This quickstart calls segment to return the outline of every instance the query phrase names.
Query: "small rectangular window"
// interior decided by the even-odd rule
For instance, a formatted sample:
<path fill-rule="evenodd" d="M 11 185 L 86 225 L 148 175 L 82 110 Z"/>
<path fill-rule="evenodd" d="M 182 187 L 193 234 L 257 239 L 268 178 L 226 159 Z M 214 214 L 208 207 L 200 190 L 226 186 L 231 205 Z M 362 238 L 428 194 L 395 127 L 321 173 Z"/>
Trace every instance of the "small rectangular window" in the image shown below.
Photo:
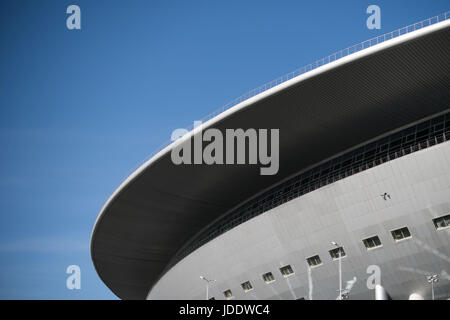
<path fill-rule="evenodd" d="M 224 291 L 224 295 L 226 299 L 232 299 L 233 295 L 232 296 L 232 291 L 228 289 L 229 290 Z"/>
<path fill-rule="evenodd" d="M 241 285 L 244 291 L 247 292 L 252 290 L 253 288 L 250 282 L 251 281 L 247 281 L 241 284 Z"/>
<path fill-rule="evenodd" d="M 288 266 L 285 266 L 281 268 L 280 269 L 281 274 L 285 277 L 292 275 L 294 272 L 291 266 L 290 265 L 286 265 Z"/>
<path fill-rule="evenodd" d="M 435 227 L 437 230 L 446 228 L 450 226 L 450 214 L 443 216 L 433 219 L 433 224 L 434 222 Z"/>
<path fill-rule="evenodd" d="M 397 241 L 404 239 L 412 237 L 411 236 L 411 235 L 408 228 L 406 227 L 405 227 L 391 231 L 392 236 L 396 242 Z"/>
<path fill-rule="evenodd" d="M 263 280 L 267 283 L 269 283 L 275 281 L 273 274 L 270 272 L 263 274 Z"/>
<path fill-rule="evenodd" d="M 381 246 L 381 242 L 378 236 L 375 236 L 365 239 L 362 240 L 364 244 L 367 249 L 371 249 L 373 248 L 380 247 Z"/>
<path fill-rule="evenodd" d="M 307 258 L 307 261 L 308 265 L 312 267 L 317 266 L 321 264 L 321 260 L 319 256 L 320 255 L 317 255 Z"/>
<path fill-rule="evenodd" d="M 344 251 L 343 247 L 338 247 L 340 248 L 336 248 L 329 251 L 330 255 L 331 256 L 333 260 L 339 259 L 339 257 L 345 257 L 346 255 L 345 251 Z"/>

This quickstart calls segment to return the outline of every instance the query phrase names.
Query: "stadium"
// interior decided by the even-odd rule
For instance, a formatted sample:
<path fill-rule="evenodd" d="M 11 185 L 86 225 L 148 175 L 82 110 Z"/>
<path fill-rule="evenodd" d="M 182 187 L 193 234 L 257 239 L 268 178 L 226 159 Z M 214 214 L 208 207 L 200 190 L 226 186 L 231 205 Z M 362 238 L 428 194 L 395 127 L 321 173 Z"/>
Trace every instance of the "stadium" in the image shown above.
<path fill-rule="evenodd" d="M 193 139 L 203 132 L 195 127 L 180 139 L 165 146 L 127 178 L 105 203 L 95 223 L 91 238 L 91 256 L 100 279 L 121 299 L 240 299 L 244 300 L 279 299 L 450 299 L 450 48 L 450 12 L 443 14 L 377 37 L 340 51 L 256 89 L 241 97 L 204 119 L 203 128 L 228 129 L 279 128 L 279 171 L 273 175 L 261 175 L 258 166 L 248 164 L 232 165 L 176 165 L 171 160 L 171 152 L 178 142 Z M 380 272 L 375 288 L 368 284 L 374 269 Z"/>

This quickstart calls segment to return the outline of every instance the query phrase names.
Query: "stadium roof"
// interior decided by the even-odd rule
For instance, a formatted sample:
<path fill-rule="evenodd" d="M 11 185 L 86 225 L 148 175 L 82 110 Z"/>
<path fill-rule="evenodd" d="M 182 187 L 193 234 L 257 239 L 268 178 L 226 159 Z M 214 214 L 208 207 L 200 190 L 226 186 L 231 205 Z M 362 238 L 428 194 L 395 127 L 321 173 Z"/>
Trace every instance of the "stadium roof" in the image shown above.
<path fill-rule="evenodd" d="M 213 127 L 222 130 L 229 128 L 280 128 L 280 169 L 276 176 L 263 176 L 259 175 L 259 165 L 173 165 L 169 153 L 175 144 L 169 145 L 155 155 L 124 181 L 104 205 L 96 221 L 91 238 L 91 254 L 97 272 L 106 285 L 119 297 L 125 299 L 145 299 L 149 291 L 162 275 L 177 252 L 194 236 L 214 221 L 254 195 L 297 173 L 385 134 L 448 109 L 450 98 L 450 20 L 445 20 L 402 35 L 385 41 L 342 57 L 338 56 L 301 74 L 242 101 L 204 123 L 203 129 Z M 174 144 L 193 137 L 199 130 L 193 130 Z"/>

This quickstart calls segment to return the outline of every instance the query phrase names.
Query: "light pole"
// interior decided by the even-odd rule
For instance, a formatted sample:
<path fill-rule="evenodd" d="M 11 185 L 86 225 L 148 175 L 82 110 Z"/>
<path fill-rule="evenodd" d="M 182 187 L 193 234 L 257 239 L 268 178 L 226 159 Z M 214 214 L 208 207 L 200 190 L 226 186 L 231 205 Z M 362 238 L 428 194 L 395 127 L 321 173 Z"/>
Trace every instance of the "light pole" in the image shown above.
<path fill-rule="evenodd" d="M 208 279 L 203 276 L 199 276 L 201 277 L 199 278 L 205 281 L 206 281 L 206 300 L 210 299 L 209 298 L 209 284 L 210 282 L 214 282 L 217 281 L 213 279 L 211 280 Z"/>
<path fill-rule="evenodd" d="M 431 283 L 432 289 L 432 300 L 436 299 L 434 297 L 434 283 L 437 283 L 439 280 L 439 275 L 435 274 L 431 276 L 427 276 L 427 279 L 428 283 Z"/>
<path fill-rule="evenodd" d="M 332 240 L 331 244 L 338 248 L 339 266 L 339 300 L 342 300 L 342 275 L 341 258 L 341 252 L 339 244 L 333 241 Z"/>

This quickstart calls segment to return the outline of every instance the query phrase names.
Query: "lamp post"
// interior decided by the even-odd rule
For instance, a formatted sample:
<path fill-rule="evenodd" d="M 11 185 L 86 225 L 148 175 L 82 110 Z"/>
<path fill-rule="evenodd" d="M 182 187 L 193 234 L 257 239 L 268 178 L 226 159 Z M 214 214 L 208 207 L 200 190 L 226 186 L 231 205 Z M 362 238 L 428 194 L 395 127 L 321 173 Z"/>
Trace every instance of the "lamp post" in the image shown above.
<path fill-rule="evenodd" d="M 209 298 L 209 284 L 216 281 L 216 280 L 213 279 L 211 280 L 208 279 L 203 276 L 199 276 L 201 277 L 199 278 L 205 281 L 206 281 L 206 300 L 210 299 Z"/>
<path fill-rule="evenodd" d="M 342 300 L 342 274 L 341 257 L 341 252 L 339 244 L 333 241 L 332 240 L 331 244 L 338 248 L 339 266 L 339 300 Z"/>
<path fill-rule="evenodd" d="M 434 283 L 437 283 L 439 280 L 439 275 L 435 274 L 431 276 L 427 276 L 427 279 L 428 283 L 431 283 L 432 289 L 432 300 L 435 300 L 434 293 Z"/>

